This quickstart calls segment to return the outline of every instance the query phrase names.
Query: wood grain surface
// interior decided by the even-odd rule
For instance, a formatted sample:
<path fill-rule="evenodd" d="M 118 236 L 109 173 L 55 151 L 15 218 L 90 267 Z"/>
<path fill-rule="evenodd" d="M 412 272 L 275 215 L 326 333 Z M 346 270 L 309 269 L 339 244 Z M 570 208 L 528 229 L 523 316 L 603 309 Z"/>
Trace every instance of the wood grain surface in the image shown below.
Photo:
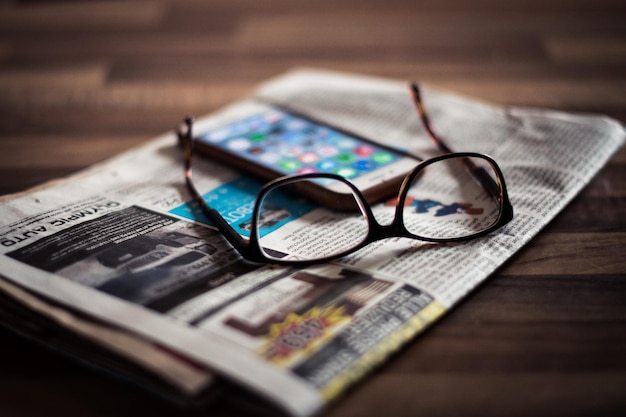
<path fill-rule="evenodd" d="M 437 0 L 301 0 L 121 1 L 0 1 L 0 195 L 20 191 L 96 163 L 173 128 L 184 114 L 202 115 L 248 94 L 261 81 L 295 67 L 307 66 L 420 81 L 435 87 L 497 103 L 546 107 L 569 111 L 600 112 L 626 122 L 626 2 L 619 0 Z M 626 415 L 626 149 L 622 149 L 579 195 L 538 237 L 428 332 L 415 340 L 328 410 L 325 416 L 581 416 Z M 48 351 L 5 330 L 0 330 L 0 416 L 195 416 L 274 415 L 239 399 L 237 392 L 225 395 L 205 410 L 181 410 L 120 381 Z"/>

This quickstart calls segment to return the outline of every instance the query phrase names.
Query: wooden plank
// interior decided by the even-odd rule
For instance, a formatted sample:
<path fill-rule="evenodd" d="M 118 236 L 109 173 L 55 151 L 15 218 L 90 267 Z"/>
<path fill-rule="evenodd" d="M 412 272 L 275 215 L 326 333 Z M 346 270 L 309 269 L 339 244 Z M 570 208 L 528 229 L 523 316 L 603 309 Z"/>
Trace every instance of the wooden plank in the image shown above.
<path fill-rule="evenodd" d="M 345 417 L 374 415 L 414 416 L 418 414 L 445 416 L 457 416 L 461 409 L 463 415 L 473 416 L 492 415 L 524 416 L 535 415 L 540 412 L 549 415 L 614 415 L 615 410 L 622 410 L 623 392 L 621 388 L 626 381 L 624 374 L 607 372 L 590 375 L 572 372 L 566 375 L 547 372 L 530 373 L 460 374 L 439 372 L 410 375 L 382 375 L 364 384 L 350 398 L 350 402 L 337 404 L 328 415 Z"/>
<path fill-rule="evenodd" d="M 370 56 L 354 56 L 347 60 L 339 60 L 317 55 L 287 56 L 273 56 L 271 60 L 265 60 L 255 54 L 222 56 L 218 60 L 215 56 L 181 57 L 175 61 L 161 57 L 146 57 L 117 60 L 111 67 L 109 77 L 111 81 L 131 81 L 142 80 L 169 81 L 179 77 L 201 84 L 206 84 L 216 80 L 247 82 L 251 80 L 259 82 L 290 68 L 306 66 L 402 79 L 412 75 L 416 76 L 418 80 L 427 80 L 434 82 L 451 83 L 460 79 L 467 81 L 480 80 L 495 80 L 512 82 L 534 80 L 567 80 L 574 83 L 597 79 L 609 80 L 613 79 L 622 80 L 626 71 L 626 64 L 615 62 L 604 63 L 587 62 L 577 65 L 563 65 L 549 61 L 529 62 L 521 59 L 512 61 L 487 61 L 473 57 L 462 58 L 454 54 L 416 54 L 397 56 L 386 55 L 380 59 L 372 60 Z"/>
<path fill-rule="evenodd" d="M 32 160 L 42 161 L 38 164 L 38 168 L 46 169 L 53 168 L 69 168 L 74 169 L 87 166 L 145 142 L 147 138 L 143 136 L 77 136 L 47 136 L 43 135 L 33 137 L 25 136 L 8 138 L 3 141 L 3 148 L 6 152 L 0 154 L 0 165 L 4 171 L 15 170 L 24 170 L 32 168 Z M 24 147 L 23 142 L 29 143 L 28 148 Z"/>
<path fill-rule="evenodd" d="M 15 68 L 0 69 L 0 91 L 7 89 L 31 89 L 80 88 L 80 89 L 101 87 L 104 85 L 108 70 L 106 65 L 102 64 L 92 64 L 88 65 L 62 66 Z"/>
<path fill-rule="evenodd" d="M 0 14 L 0 32 L 23 32 L 72 31 L 117 30 L 130 27 L 137 28 L 152 27 L 159 23 L 163 17 L 164 10 L 161 3 L 156 1 L 142 1 L 138 2 L 120 1 L 109 1 L 105 2 L 59 2 L 34 4 L 23 7 L 15 6 L 3 8 Z"/>
<path fill-rule="evenodd" d="M 207 111 L 234 99 L 243 97 L 252 91 L 253 86 L 237 82 L 223 83 L 219 85 L 203 86 L 182 82 L 175 83 L 152 83 L 148 82 L 120 83 L 109 85 L 105 88 L 87 88 L 71 86 L 63 88 L 31 88 L 27 85 L 0 85 L 0 107 L 15 111 L 20 107 L 35 111 L 49 110 L 54 111 L 63 108 L 67 110 L 77 111 L 111 109 L 112 111 L 131 110 L 145 111 L 150 110 L 179 110 L 179 114 L 184 114 L 187 108 L 199 108 Z"/>
<path fill-rule="evenodd" d="M 393 12 L 382 14 L 373 12 L 355 11 L 348 16 L 340 13 L 329 14 L 324 12 L 308 13 L 289 12 L 278 15 L 269 14 L 251 17 L 243 20 L 237 39 L 238 45 L 267 49 L 292 49 L 306 47 L 331 45 L 344 48 L 376 47 L 383 45 L 393 48 L 428 46 L 435 48 L 456 45 L 460 47 L 470 47 L 475 44 L 489 46 L 496 51 L 499 45 L 506 43 L 512 47 L 525 45 L 529 48 L 535 42 L 541 42 L 545 35 L 568 34 L 574 29 L 581 33 L 600 30 L 604 33 L 621 35 L 626 30 L 620 17 L 613 14 L 595 14 L 583 16 L 561 14 L 511 13 L 504 12 L 480 13 L 439 12 L 431 13 L 421 10 L 413 12 Z M 359 21 L 358 25 L 345 24 L 352 19 Z"/>
<path fill-rule="evenodd" d="M 548 55 L 552 61 L 574 64 L 586 63 L 590 61 L 611 64 L 618 62 L 622 64 L 626 63 L 626 41 L 623 37 L 601 36 L 590 36 L 579 35 L 577 36 L 550 36 L 545 40 Z"/>
<path fill-rule="evenodd" d="M 626 196 L 623 195 L 619 197 L 613 196 L 583 197 L 579 197 L 551 222 L 546 230 L 550 232 L 585 233 L 620 232 L 626 232 Z"/>
<path fill-rule="evenodd" d="M 585 275 L 604 274 L 618 274 L 626 271 L 626 257 L 623 256 L 626 248 L 626 232 L 588 233 L 543 233 L 535 238 L 532 243 L 514 257 L 514 263 L 508 265 L 500 272 L 504 275 L 544 275 L 548 273 L 555 274 Z"/>

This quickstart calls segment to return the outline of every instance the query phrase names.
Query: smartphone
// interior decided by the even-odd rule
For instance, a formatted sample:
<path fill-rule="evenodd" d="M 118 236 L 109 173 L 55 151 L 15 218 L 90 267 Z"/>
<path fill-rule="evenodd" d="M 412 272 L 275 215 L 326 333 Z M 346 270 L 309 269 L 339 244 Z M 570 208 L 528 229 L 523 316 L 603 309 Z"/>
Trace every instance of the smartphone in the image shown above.
<path fill-rule="evenodd" d="M 279 107 L 255 103 L 225 112 L 207 125 L 197 124 L 194 129 L 196 133 L 195 150 L 235 168 L 269 180 L 288 175 L 319 172 L 335 173 L 351 181 L 371 204 L 394 195 L 407 174 L 419 161 L 400 151 L 303 115 Z M 339 209 L 354 205 L 352 196 L 339 191 L 323 181 L 307 181 L 308 186 L 301 193 L 328 207 Z"/>

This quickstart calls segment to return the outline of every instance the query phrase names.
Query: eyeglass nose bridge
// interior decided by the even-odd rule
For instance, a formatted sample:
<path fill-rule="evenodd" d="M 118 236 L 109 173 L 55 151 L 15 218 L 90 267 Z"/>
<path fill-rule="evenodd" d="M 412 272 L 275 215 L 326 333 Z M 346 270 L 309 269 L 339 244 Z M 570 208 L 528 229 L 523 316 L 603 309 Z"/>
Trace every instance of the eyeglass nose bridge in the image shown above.
<path fill-rule="evenodd" d="M 376 241 L 383 240 L 383 239 L 400 237 L 405 238 L 413 238 L 413 235 L 408 232 L 403 223 L 401 213 L 398 217 L 398 210 L 396 210 L 394 217 L 391 223 L 386 224 L 382 224 L 374 217 L 368 219 L 368 235 L 363 246 L 365 246 Z"/>

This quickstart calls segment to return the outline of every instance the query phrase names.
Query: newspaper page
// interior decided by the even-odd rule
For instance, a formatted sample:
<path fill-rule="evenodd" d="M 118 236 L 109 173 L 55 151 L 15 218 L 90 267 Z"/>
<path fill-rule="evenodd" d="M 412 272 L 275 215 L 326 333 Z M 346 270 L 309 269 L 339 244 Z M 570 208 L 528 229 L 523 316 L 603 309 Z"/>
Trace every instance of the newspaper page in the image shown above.
<path fill-rule="evenodd" d="M 155 343 L 123 330 L 116 326 L 107 325 L 91 318 L 77 314 L 70 309 L 58 306 L 25 290 L 12 282 L 0 278 L 0 323 L 29 338 L 36 338 L 40 342 L 68 355 L 79 354 L 81 360 L 85 360 L 136 384 L 149 391 L 174 403 L 184 405 L 207 402 L 220 392 L 216 388 L 214 375 L 205 366 L 201 366 L 166 349 Z M 43 333 L 45 340 L 40 340 Z"/>
<path fill-rule="evenodd" d="M 621 124 L 605 117 L 493 106 L 426 88 L 424 97 L 435 127 L 455 151 L 472 151 L 490 154 L 503 169 L 515 213 L 513 221 L 490 235 L 458 245 L 430 245 L 404 238 L 383 239 L 335 262 L 302 268 L 247 263 L 194 207 L 184 183 L 181 151 L 173 132 L 93 168 L 69 180 L 4 202 L 0 207 L 0 272 L 11 282 L 175 351 L 262 395 L 293 416 L 309 416 L 317 412 L 452 307 L 541 230 L 592 178 L 624 141 L 625 131 Z M 301 69 L 264 83 L 252 97 L 197 122 L 197 131 L 210 130 L 259 102 L 272 102 L 380 142 L 427 157 L 437 155 L 415 115 L 405 82 Z M 241 225 L 250 221 L 252 206 L 262 183 L 214 161 L 197 159 L 194 173 L 199 188 L 228 221 Z M 281 227 L 293 227 L 294 243 L 307 237 L 297 226 L 304 217 L 333 225 L 330 210 L 314 207 L 281 217 Z M 268 241 L 274 251 L 290 257 L 308 249 L 270 236 Z M 374 207 L 375 216 L 383 223 L 391 215 L 383 203 Z M 329 241 L 340 242 L 344 228 L 328 227 Z"/>

